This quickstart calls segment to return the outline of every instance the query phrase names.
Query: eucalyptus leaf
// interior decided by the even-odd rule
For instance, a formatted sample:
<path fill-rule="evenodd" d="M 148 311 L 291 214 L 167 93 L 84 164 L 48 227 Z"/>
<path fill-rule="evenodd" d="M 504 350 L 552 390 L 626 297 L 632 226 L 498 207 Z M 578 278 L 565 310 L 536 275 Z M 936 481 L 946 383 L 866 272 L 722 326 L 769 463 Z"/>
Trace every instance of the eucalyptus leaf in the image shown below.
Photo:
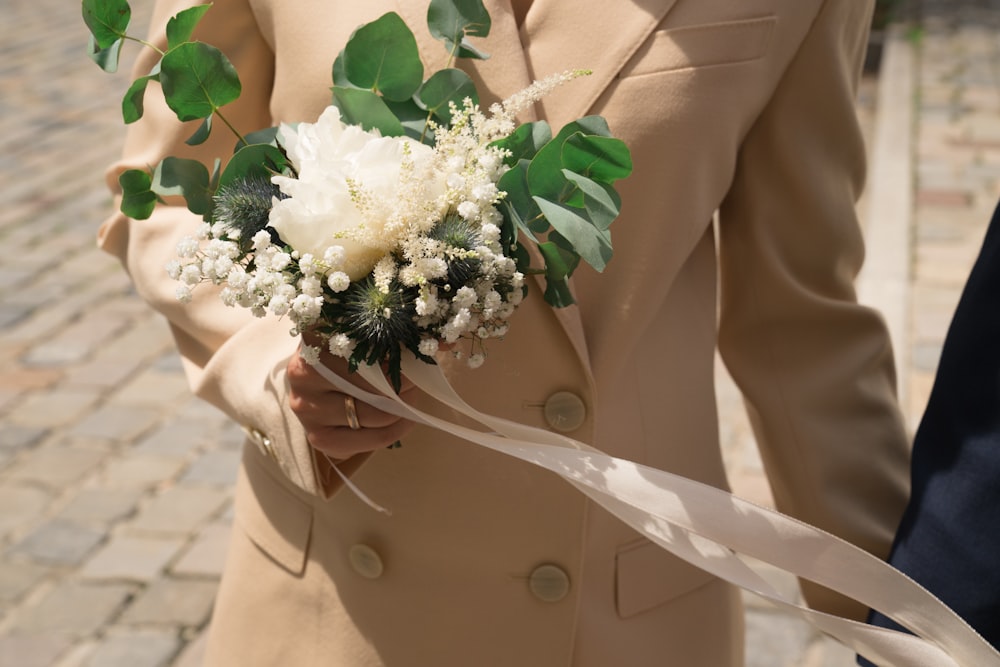
<path fill-rule="evenodd" d="M 388 109 L 400 122 L 406 136 L 429 145 L 434 146 L 434 133 L 428 126 L 428 111 L 417 103 L 414 98 L 401 102 L 395 102 L 382 99 Z"/>
<path fill-rule="evenodd" d="M 126 124 L 130 124 L 136 121 L 142 117 L 144 110 L 144 96 L 148 82 L 158 80 L 157 76 L 153 75 L 148 75 L 135 79 L 125 94 L 122 100 L 122 113 L 123 119 Z"/>
<path fill-rule="evenodd" d="M 242 148 L 235 153 L 223 171 L 219 181 L 218 189 L 220 189 L 236 179 L 255 175 L 269 179 L 271 175 L 282 172 L 288 164 L 286 156 L 279 148 L 268 144 L 253 144 Z"/>
<path fill-rule="evenodd" d="M 562 174 L 563 165 L 563 146 L 570 137 L 577 134 L 588 135 L 609 136 L 610 132 L 605 120 L 598 116 L 588 116 L 567 124 L 559 132 L 554 138 L 543 146 L 532 159 L 528 172 L 528 181 L 532 194 L 553 201 L 564 202 L 575 193 L 575 189 Z"/>
<path fill-rule="evenodd" d="M 546 276 L 546 288 L 543 296 L 546 302 L 550 305 L 556 308 L 566 307 L 574 304 L 575 300 L 569 288 L 568 282 L 565 278 L 561 279 L 554 279 Z"/>
<path fill-rule="evenodd" d="M 333 102 L 341 112 L 341 117 L 344 123 L 360 125 L 367 130 L 378 129 L 383 136 L 403 136 L 405 132 L 403 126 L 397 118 L 388 107 L 383 99 L 373 92 L 366 90 L 334 86 L 333 91 Z"/>
<path fill-rule="evenodd" d="M 88 41 L 88 57 L 106 72 L 111 73 L 116 73 L 119 65 L 121 48 L 123 44 L 123 39 L 116 39 L 109 47 L 102 49 L 98 46 L 96 40 L 93 35 L 90 35 Z"/>
<path fill-rule="evenodd" d="M 82 0 L 82 16 L 93 37 L 98 48 L 102 50 L 110 48 L 116 41 L 124 37 L 128 28 L 131 17 L 131 8 L 126 0 Z"/>
<path fill-rule="evenodd" d="M 552 227 L 568 240 L 577 254 L 585 261 L 598 271 L 603 271 L 612 255 L 610 236 L 606 231 L 599 230 L 580 210 L 561 205 L 536 196 L 534 199 Z"/>
<path fill-rule="evenodd" d="M 440 120 L 447 124 L 451 123 L 452 116 L 449 103 L 453 102 L 459 109 L 463 108 L 465 99 L 470 98 L 474 104 L 478 105 L 479 99 L 474 82 L 469 75 L 458 69 L 450 68 L 437 71 L 423 84 L 417 93 L 417 97 L 427 110 Z"/>
<path fill-rule="evenodd" d="M 188 145 L 194 146 L 202 144 L 209 138 L 213 124 L 213 117 L 211 115 L 203 119 L 197 130 L 184 142 Z"/>
<path fill-rule="evenodd" d="M 600 230 L 607 230 L 620 212 L 621 202 L 620 198 L 612 186 L 592 180 L 568 170 L 564 170 L 564 174 L 579 190 L 582 196 L 582 207 L 586 210 L 588 219 Z"/>
<path fill-rule="evenodd" d="M 600 136 L 588 136 L 581 133 L 576 133 L 568 137 L 562 148 L 562 163 L 565 168 L 594 180 L 610 184 L 631 174 L 633 166 L 630 153 L 625 143 L 616 138 Z"/>
<path fill-rule="evenodd" d="M 464 58 L 486 59 L 489 55 L 480 51 L 467 42 L 467 37 L 487 37 L 491 28 L 491 20 L 488 11 L 481 0 L 431 0 L 427 15 L 428 26 L 432 36 L 444 42 L 449 52 Z"/>
<path fill-rule="evenodd" d="M 332 79 L 335 86 L 353 88 L 357 87 L 347 78 L 347 74 L 345 70 L 344 59 L 344 51 L 342 50 L 335 59 L 332 68 Z"/>
<path fill-rule="evenodd" d="M 238 142 L 234 148 L 234 153 L 245 145 L 260 144 L 264 144 L 277 145 L 277 135 L 279 130 L 279 126 L 273 126 L 249 133 L 244 136 L 244 141 Z"/>
<path fill-rule="evenodd" d="M 183 10 L 169 20 L 166 27 L 166 34 L 168 42 L 168 49 L 172 49 L 177 46 L 189 40 L 195 28 L 205 13 L 213 5 L 209 4 L 199 5 Z"/>
<path fill-rule="evenodd" d="M 126 215 L 137 220 L 149 219 L 158 201 L 158 197 L 151 189 L 151 175 L 145 171 L 136 169 L 131 169 L 123 172 L 119 177 L 119 184 L 122 189 L 122 195 L 120 210 Z"/>
<path fill-rule="evenodd" d="M 152 191 L 161 197 L 180 196 L 184 198 L 190 211 L 203 216 L 212 209 L 212 193 L 210 189 L 210 178 L 208 170 L 200 161 L 173 157 L 167 157 L 154 168 L 151 186 Z"/>
<path fill-rule="evenodd" d="M 505 163 L 509 166 L 513 166 L 523 159 L 529 160 L 533 158 L 541 148 L 552 139 L 551 126 L 545 121 L 538 121 L 525 123 L 517 127 L 514 132 L 503 139 L 495 141 L 491 144 L 509 151 L 509 155 L 505 159 Z"/>
<path fill-rule="evenodd" d="M 549 228 L 543 217 L 541 210 L 535 202 L 528 188 L 527 177 L 528 161 L 522 161 L 502 175 L 496 186 L 507 195 L 501 200 L 501 209 L 509 219 L 513 221 L 517 228 L 524 232 L 532 239 L 534 233 L 543 233 Z"/>
<path fill-rule="evenodd" d="M 237 99 L 241 91 L 241 85 L 235 69 L 227 57 L 216 48 L 201 42 L 185 42 L 168 51 L 162 58 L 161 65 L 160 81 L 167 104 L 182 122 L 209 117 L 217 109 Z"/>
<path fill-rule="evenodd" d="M 423 67 L 414 35 L 399 15 L 394 12 L 389 12 L 378 19 L 359 28 L 351 37 L 344 48 L 342 66 L 347 80 L 357 87 L 380 93 L 390 100 L 401 101 L 408 99 L 417 91 L 423 80 Z"/>

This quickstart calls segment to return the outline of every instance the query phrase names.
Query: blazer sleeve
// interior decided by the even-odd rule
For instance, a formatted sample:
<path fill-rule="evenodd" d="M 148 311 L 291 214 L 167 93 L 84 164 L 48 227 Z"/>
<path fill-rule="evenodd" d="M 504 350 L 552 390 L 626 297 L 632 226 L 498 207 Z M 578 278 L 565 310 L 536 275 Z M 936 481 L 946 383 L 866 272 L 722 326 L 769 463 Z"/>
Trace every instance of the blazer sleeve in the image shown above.
<path fill-rule="evenodd" d="M 166 275 L 165 264 L 176 256 L 177 241 L 193 232 L 202 219 L 187 210 L 182 200 L 159 205 L 148 220 L 132 220 L 117 211 L 102 224 L 98 237 L 100 247 L 119 258 L 130 275 L 138 294 L 169 321 L 192 390 L 246 428 L 291 481 L 309 493 L 329 496 L 338 488 L 339 478 L 323 458 L 308 445 L 301 424 L 288 406 L 285 367 L 291 355 L 297 353 L 298 340 L 289 334 L 291 324 L 274 318 L 256 319 L 246 310 L 224 306 L 211 285 L 198 285 L 192 303 L 181 304 L 176 297 L 177 284 Z M 273 54 L 259 31 L 246 0 L 215 0 L 193 37 L 217 47 L 230 58 L 241 77 L 242 93 L 238 100 L 222 109 L 227 119 L 243 133 L 271 126 L 269 107 L 274 67 Z M 159 86 L 152 82 L 145 93 L 144 118 L 128 127 L 122 159 L 108 169 L 107 182 L 114 195 L 119 195 L 118 176 L 128 168 L 150 168 L 168 155 L 198 159 L 210 169 L 215 159 L 231 156 L 237 139 L 222 123 L 216 123 L 209 141 L 195 148 L 184 144 L 199 122 L 181 123 L 165 104 Z M 198 0 L 159 0 L 151 18 L 149 41 L 165 50 L 167 20 Z M 138 55 L 132 76 L 147 75 L 158 58 L 148 47 Z M 342 463 L 341 469 L 353 469 L 361 460 Z"/>
<path fill-rule="evenodd" d="M 863 242 L 854 207 L 864 179 L 864 148 L 854 104 L 871 12 L 871 3 L 825 0 L 768 104 L 744 140 L 733 186 L 720 210 L 721 291 L 719 345 L 724 361 L 744 395 L 778 509 L 822 528 L 883 558 L 888 552 L 908 495 L 908 445 L 897 403 L 891 344 L 881 316 L 857 303 L 853 284 L 864 257 Z M 863 621 L 864 606 L 803 581 L 806 599 L 815 608 Z"/>

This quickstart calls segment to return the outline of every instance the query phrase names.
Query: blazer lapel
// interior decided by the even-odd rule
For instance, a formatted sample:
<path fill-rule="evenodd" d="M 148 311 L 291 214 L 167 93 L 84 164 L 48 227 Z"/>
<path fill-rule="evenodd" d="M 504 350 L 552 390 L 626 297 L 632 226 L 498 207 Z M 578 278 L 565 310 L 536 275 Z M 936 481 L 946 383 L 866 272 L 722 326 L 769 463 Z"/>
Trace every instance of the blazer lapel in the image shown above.
<path fill-rule="evenodd" d="M 590 76 L 583 77 L 567 85 L 565 90 L 557 90 L 539 103 L 545 118 L 556 128 L 585 115 L 627 62 L 675 4 L 678 0 L 618 0 L 612 4 L 605 0 L 534 0 L 523 29 L 528 61 L 533 79 L 568 70 L 585 69 L 594 71 Z"/>
<path fill-rule="evenodd" d="M 538 104 L 555 130 L 568 122 L 584 115 L 677 0 L 636 0 L 620 3 L 610 10 L 602 0 L 534 0 L 524 25 L 519 31 L 508 0 L 484 0 L 492 21 L 490 36 L 478 43 L 491 57 L 484 61 L 474 61 L 468 69 L 476 81 L 484 106 L 527 87 L 534 79 L 571 69 L 592 69 L 594 74 L 574 81 L 564 90 L 557 90 Z M 425 63 L 430 71 L 444 67 L 448 58 L 443 46 L 429 34 L 426 24 L 426 5 L 423 1 L 397 0 L 398 12 L 414 32 Z M 593 383 L 591 364 L 579 307 L 552 309 L 586 371 L 589 382 Z M 529 247 L 533 265 L 542 266 L 541 254 Z M 536 276 L 537 299 L 544 290 L 544 278 Z M 523 114 L 522 120 L 533 120 L 533 114 Z"/>

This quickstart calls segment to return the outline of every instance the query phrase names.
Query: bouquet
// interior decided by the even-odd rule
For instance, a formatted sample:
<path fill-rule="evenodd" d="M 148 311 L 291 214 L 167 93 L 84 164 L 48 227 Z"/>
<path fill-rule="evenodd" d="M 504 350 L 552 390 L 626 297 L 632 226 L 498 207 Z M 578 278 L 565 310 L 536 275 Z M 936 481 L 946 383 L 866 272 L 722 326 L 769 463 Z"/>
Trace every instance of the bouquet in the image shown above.
<path fill-rule="evenodd" d="M 196 237 L 183 239 L 167 271 L 179 282 L 178 298 L 189 301 L 193 286 L 207 281 L 221 287 L 219 296 L 227 305 L 248 308 L 254 315 L 288 317 L 293 336 L 305 331 L 317 334 L 332 354 L 346 358 L 352 371 L 362 364 L 383 365 L 398 390 L 403 350 L 430 364 L 443 343 L 475 368 L 485 360 L 485 340 L 504 336 L 508 319 L 526 292 L 525 274 L 545 273 L 547 302 L 558 308 L 574 302 L 567 282 L 581 259 L 601 271 L 612 255 L 609 227 L 621 208 L 613 183 L 632 172 L 629 151 L 600 117 L 581 118 L 554 134 L 544 121 L 516 125 L 515 116 L 558 86 L 588 71 L 557 73 L 482 111 L 472 78 L 452 65 L 457 58 L 487 58 L 468 39 L 489 34 L 491 18 L 480 0 L 431 0 L 427 16 L 429 31 L 449 49 L 449 66 L 425 78 L 414 35 L 398 15 L 390 12 L 356 30 L 333 64 L 332 102 L 316 122 L 265 129 L 243 136 L 226 120 L 223 107 L 240 95 L 239 77 L 223 53 L 189 37 L 210 5 L 195 6 L 176 15 L 167 26 L 168 48 L 153 71 L 133 82 L 122 102 L 125 122 L 141 118 L 143 94 L 150 80 L 160 83 L 168 105 L 181 121 L 203 120 L 188 144 L 205 142 L 217 118 L 236 133 L 237 148 L 224 166 L 217 160 L 212 171 L 198 162 L 169 156 L 149 171 L 131 170 L 121 174 L 122 211 L 133 218 L 144 219 L 166 195 L 182 195 L 189 209 L 205 219 Z M 131 17 L 127 0 L 83 0 L 83 16 L 91 31 L 91 56 L 105 69 L 114 72 Z M 316 364 L 321 350 L 305 346 L 305 358 Z M 528 246 L 535 246 L 542 266 L 532 267 Z"/>

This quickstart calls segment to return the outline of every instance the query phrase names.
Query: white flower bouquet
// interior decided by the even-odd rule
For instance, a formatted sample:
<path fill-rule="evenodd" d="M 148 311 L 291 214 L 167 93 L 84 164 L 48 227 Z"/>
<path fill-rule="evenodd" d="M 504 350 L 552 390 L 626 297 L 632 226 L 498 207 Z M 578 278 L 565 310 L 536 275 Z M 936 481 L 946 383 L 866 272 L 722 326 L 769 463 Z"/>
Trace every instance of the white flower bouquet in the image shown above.
<path fill-rule="evenodd" d="M 632 171 L 629 152 L 598 116 L 579 119 L 554 136 L 545 122 L 516 125 L 515 116 L 560 84 L 588 72 L 567 72 L 545 79 L 482 112 L 471 77 L 450 65 L 425 79 L 414 36 L 399 16 L 392 12 L 356 30 L 334 64 L 333 102 L 316 122 L 281 126 L 243 136 L 225 168 L 217 163 L 212 174 L 199 162 L 168 157 L 150 171 L 132 170 L 121 175 L 124 213 L 143 219 L 165 195 L 180 194 L 205 221 L 196 237 L 183 239 L 167 271 L 180 282 L 178 298 L 188 301 L 195 284 L 215 283 L 225 304 L 249 308 L 254 315 L 288 317 L 293 335 L 310 330 L 355 370 L 360 364 L 384 365 L 398 388 L 403 349 L 430 363 L 443 343 L 475 368 L 485 360 L 485 341 L 507 332 L 507 321 L 525 294 L 527 272 L 545 272 L 547 301 L 557 308 L 573 302 L 566 282 L 582 259 L 601 271 L 611 256 L 609 228 L 621 205 L 612 184 Z M 221 108 L 239 95 L 239 79 L 224 55 L 209 45 L 187 40 L 208 6 L 198 6 L 175 15 L 167 31 L 169 44 L 155 70 L 135 81 L 122 102 L 126 123 L 142 116 L 142 98 L 148 81 L 159 81 L 168 103 L 180 120 L 204 119 L 190 143 L 205 141 L 217 117 L 232 129 Z M 480 0 L 431 0 L 427 26 L 449 49 L 450 59 L 487 57 L 468 42 L 468 37 L 488 35 L 491 20 Z M 83 14 L 92 34 L 91 55 L 106 69 L 114 70 L 130 18 L 126 0 L 83 0 Z M 536 244 L 544 266 L 532 268 L 525 244 Z M 304 354 L 315 364 L 321 350 L 305 347 Z"/>

